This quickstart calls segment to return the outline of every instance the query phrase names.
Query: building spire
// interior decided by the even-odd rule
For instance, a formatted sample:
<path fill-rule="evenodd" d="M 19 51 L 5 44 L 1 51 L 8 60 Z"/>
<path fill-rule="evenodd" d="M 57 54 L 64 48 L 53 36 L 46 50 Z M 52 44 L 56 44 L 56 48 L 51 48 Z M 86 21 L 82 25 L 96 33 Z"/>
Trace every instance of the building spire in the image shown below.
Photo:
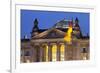
<path fill-rule="evenodd" d="M 34 21 L 34 25 L 33 29 L 38 29 L 38 21 L 36 17 Z"/>
<path fill-rule="evenodd" d="M 75 27 L 79 27 L 80 29 L 79 22 L 79 21 L 77 17 L 76 16 L 75 23 Z"/>
<path fill-rule="evenodd" d="M 78 32 L 76 33 L 75 33 L 78 38 L 82 37 L 82 33 L 79 25 L 79 21 L 77 17 L 76 16 L 75 22 L 74 31 Z"/>
<path fill-rule="evenodd" d="M 38 22 L 37 18 L 35 18 L 34 23 L 34 25 L 32 29 L 31 36 L 32 38 L 33 36 L 38 34 L 39 27 L 38 26 Z"/>

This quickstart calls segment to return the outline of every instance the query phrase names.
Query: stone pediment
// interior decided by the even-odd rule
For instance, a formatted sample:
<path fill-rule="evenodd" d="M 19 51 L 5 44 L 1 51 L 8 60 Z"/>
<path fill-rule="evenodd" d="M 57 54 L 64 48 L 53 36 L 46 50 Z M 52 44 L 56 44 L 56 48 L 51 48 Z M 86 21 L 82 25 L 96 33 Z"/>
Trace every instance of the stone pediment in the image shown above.
<path fill-rule="evenodd" d="M 43 32 L 38 34 L 39 35 L 34 36 L 33 39 L 44 39 L 53 38 L 51 39 L 56 38 L 63 38 L 65 36 L 65 32 L 64 32 L 60 30 L 55 28 L 50 28 L 52 29 L 49 29 Z"/>

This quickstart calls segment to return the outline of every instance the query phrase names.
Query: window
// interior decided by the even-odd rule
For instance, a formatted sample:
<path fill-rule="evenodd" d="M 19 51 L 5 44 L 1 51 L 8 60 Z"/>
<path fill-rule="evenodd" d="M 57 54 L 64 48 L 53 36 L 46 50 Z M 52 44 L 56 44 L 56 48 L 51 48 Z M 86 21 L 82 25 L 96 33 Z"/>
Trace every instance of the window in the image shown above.
<path fill-rule="evenodd" d="M 30 56 L 30 51 L 25 51 L 24 56 Z"/>
<path fill-rule="evenodd" d="M 60 47 L 60 60 L 63 61 L 64 61 L 64 56 L 65 52 L 63 51 L 65 51 L 65 47 L 63 43 Z"/>
<path fill-rule="evenodd" d="M 86 48 L 82 48 L 81 51 L 81 53 L 87 53 L 87 49 Z"/>
<path fill-rule="evenodd" d="M 87 60 L 87 54 L 88 56 L 87 49 L 88 48 L 82 48 L 81 50 L 81 54 L 82 60 Z"/>
<path fill-rule="evenodd" d="M 24 54 L 24 50 L 21 50 L 21 56 L 25 55 Z"/>
<path fill-rule="evenodd" d="M 53 44 L 55 45 L 52 45 L 52 61 L 56 61 L 57 59 L 57 45 Z"/>
<path fill-rule="evenodd" d="M 48 61 L 48 45 L 45 45 L 46 55 L 46 61 Z"/>

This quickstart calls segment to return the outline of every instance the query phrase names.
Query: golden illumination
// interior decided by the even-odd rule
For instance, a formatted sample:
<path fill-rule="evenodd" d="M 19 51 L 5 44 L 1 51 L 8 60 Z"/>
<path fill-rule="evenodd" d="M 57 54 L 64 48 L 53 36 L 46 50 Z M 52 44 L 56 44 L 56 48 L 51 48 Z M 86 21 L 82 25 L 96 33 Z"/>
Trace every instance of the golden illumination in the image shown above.
<path fill-rule="evenodd" d="M 46 44 L 46 61 L 48 61 L 48 46 Z"/>
<path fill-rule="evenodd" d="M 60 60 L 63 61 L 64 61 L 64 56 L 65 52 L 64 54 L 65 48 L 66 47 L 62 44 L 60 48 Z"/>
<path fill-rule="evenodd" d="M 43 44 L 45 52 L 44 51 L 44 55 L 45 53 L 44 58 L 47 63 L 48 59 L 48 45 L 47 44 Z"/>
<path fill-rule="evenodd" d="M 52 48 L 52 61 L 56 61 L 57 59 L 57 45 L 53 45 Z"/>
<path fill-rule="evenodd" d="M 65 41 L 70 43 L 72 39 L 71 37 L 72 37 L 71 33 L 72 35 L 72 26 L 69 26 L 68 30 L 64 38 Z"/>

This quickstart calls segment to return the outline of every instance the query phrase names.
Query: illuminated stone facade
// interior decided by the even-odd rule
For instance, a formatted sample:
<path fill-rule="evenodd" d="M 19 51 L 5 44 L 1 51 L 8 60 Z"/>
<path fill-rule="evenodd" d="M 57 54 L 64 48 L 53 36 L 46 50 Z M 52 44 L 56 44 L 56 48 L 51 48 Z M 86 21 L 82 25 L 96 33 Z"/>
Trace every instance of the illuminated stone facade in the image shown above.
<path fill-rule="evenodd" d="M 36 18 L 34 21 L 34 26 L 31 33 L 31 38 L 29 39 L 27 38 L 21 39 L 21 62 L 45 62 L 60 61 L 64 61 L 81 60 L 89 60 L 90 56 L 89 50 L 90 52 L 89 45 L 89 36 L 84 36 L 82 35 L 78 21 L 77 17 L 75 21 L 73 20 L 66 20 L 64 19 L 55 24 L 52 28 L 48 29 L 39 29 L 38 25 L 38 21 Z M 64 37 L 68 29 L 68 25 L 70 21 L 73 25 L 72 39 L 71 43 L 69 43 L 65 41 L 64 42 Z"/>

